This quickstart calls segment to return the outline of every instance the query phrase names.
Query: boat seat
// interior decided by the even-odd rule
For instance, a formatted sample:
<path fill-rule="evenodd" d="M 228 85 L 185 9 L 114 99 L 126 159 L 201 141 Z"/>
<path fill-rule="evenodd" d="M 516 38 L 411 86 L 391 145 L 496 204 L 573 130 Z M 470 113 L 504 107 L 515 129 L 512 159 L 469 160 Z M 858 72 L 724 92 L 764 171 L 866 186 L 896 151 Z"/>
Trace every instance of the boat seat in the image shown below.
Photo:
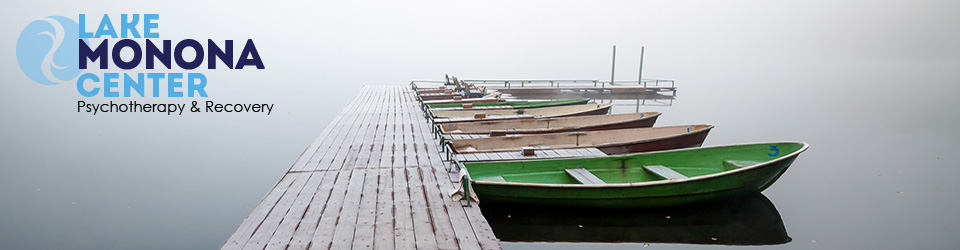
<path fill-rule="evenodd" d="M 654 174 L 667 179 L 670 180 L 683 179 L 687 179 L 688 177 L 684 175 L 679 173 L 674 170 L 661 165 L 652 165 L 650 166 L 643 166 L 644 169 Z"/>
<path fill-rule="evenodd" d="M 566 172 L 572 177 L 582 184 L 606 184 L 605 182 L 587 170 L 583 168 L 577 168 L 575 169 L 565 169 Z"/>
<path fill-rule="evenodd" d="M 724 167 L 728 170 L 730 170 L 742 168 L 758 164 L 761 162 L 749 161 L 740 161 L 728 160 L 724 160 L 723 163 Z"/>

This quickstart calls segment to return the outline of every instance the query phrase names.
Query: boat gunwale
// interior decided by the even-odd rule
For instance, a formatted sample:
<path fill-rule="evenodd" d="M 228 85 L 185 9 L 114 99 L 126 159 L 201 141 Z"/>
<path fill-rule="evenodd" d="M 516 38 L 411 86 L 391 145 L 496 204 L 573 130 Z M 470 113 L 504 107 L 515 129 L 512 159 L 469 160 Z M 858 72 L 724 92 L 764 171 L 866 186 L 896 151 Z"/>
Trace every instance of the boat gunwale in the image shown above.
<path fill-rule="evenodd" d="M 657 118 L 663 113 L 659 112 L 652 112 L 632 113 L 629 114 L 641 114 L 654 113 L 649 116 L 645 116 L 635 119 L 626 120 L 604 123 L 591 124 L 572 127 L 541 128 L 531 129 L 523 129 L 505 130 L 507 134 L 521 134 L 550 133 L 556 133 L 552 131 L 559 131 L 563 132 L 568 130 L 571 132 L 585 128 L 587 129 L 607 126 L 611 126 L 641 121 L 649 119 Z M 439 127 L 442 134 L 461 134 L 465 135 L 474 134 L 489 134 L 489 131 L 483 132 L 472 132 L 448 131 L 442 126 Z M 553 119 L 576 118 L 581 118 L 586 116 L 574 116 L 572 117 L 539 117 L 533 119 Z"/>
<path fill-rule="evenodd" d="M 464 98 L 460 100 L 447 99 L 437 100 L 421 100 L 421 103 L 426 105 L 435 104 L 455 104 L 469 102 L 486 101 L 495 100 L 499 100 L 499 98 L 491 97 L 482 97 L 478 98 Z"/>
<path fill-rule="evenodd" d="M 712 174 L 693 177 L 683 179 L 665 180 L 625 183 L 597 184 L 560 184 L 528 183 L 504 182 L 474 180 L 471 178 L 470 182 L 474 184 L 506 186 L 534 187 L 557 188 L 600 188 L 623 187 L 639 187 L 663 185 L 696 181 L 715 178 L 746 171 L 757 169 L 798 155 L 808 149 L 809 143 L 795 141 L 793 142 L 777 142 L 759 143 L 737 144 L 720 145 L 707 147 L 678 149 L 643 153 L 635 153 L 638 154 L 647 154 L 669 152 L 733 146 L 738 146 L 760 144 L 774 144 L 791 143 L 802 144 L 801 148 L 794 152 L 775 159 L 757 164 L 747 167 L 724 171 Z M 632 155 L 620 155 L 619 157 L 628 157 Z M 464 166 L 462 171 L 467 171 Z M 470 176 L 468 171 L 467 176 Z"/>
<path fill-rule="evenodd" d="M 588 98 L 577 98 L 573 99 L 554 100 L 546 101 L 512 101 L 496 102 L 496 104 L 506 104 L 501 106 L 496 106 L 496 109 L 519 109 L 530 108 L 545 107 L 562 106 L 571 105 L 588 104 L 594 99 Z M 462 107 L 447 107 L 433 108 L 428 106 L 433 105 L 450 105 L 448 104 L 427 104 L 427 109 L 432 111 L 449 110 L 470 110 Z M 505 103 L 512 103 L 525 103 L 540 102 L 545 104 L 534 105 L 528 106 L 514 106 Z M 488 106 L 475 106 L 469 109 L 482 109 L 482 107 L 490 107 Z M 493 103 L 477 103 L 480 104 L 495 104 Z"/>
<path fill-rule="evenodd" d="M 617 129 L 620 130 L 647 129 L 656 128 L 683 127 L 694 126 L 692 127 L 702 126 L 706 126 L 703 128 L 695 131 L 678 134 L 675 134 L 664 137 L 658 137 L 632 141 L 610 143 L 596 144 L 580 146 L 549 147 L 548 149 L 566 149 L 589 148 L 603 148 L 644 143 L 678 138 L 680 137 L 694 135 L 708 132 L 714 128 L 714 126 L 710 124 L 694 124 L 690 125 L 683 125 L 645 128 L 637 128 Z M 461 152 L 455 147 L 451 146 L 454 153 L 461 154 L 486 153 L 511 152 L 516 151 L 516 149 L 505 149 L 481 150 Z M 606 130 L 602 131 L 574 131 L 558 133 L 552 135 L 572 133 L 607 132 L 617 130 Z M 543 134 L 518 134 L 514 136 L 537 136 Z M 452 144 L 458 140 L 470 140 L 468 139 L 454 139 L 447 142 Z M 663 151 L 653 151 L 649 153 L 658 152 L 665 152 Z M 492 137 L 487 137 L 481 139 L 494 138 Z"/>
<path fill-rule="evenodd" d="M 547 116 L 537 116 L 526 114 L 497 115 L 490 115 L 485 118 L 479 119 L 475 118 L 456 121 L 444 121 L 441 123 L 451 122 L 475 122 L 485 120 L 491 120 L 502 117 L 506 117 L 508 118 L 498 120 L 511 120 L 515 116 L 528 116 L 531 118 L 558 118 L 579 116 L 592 112 L 596 112 L 600 110 L 606 109 L 606 112 L 609 113 L 609 109 L 612 108 L 612 104 L 598 104 L 598 107 L 586 110 Z M 438 117 L 434 116 L 435 121 L 439 119 L 446 119 L 467 118 L 471 117 Z M 433 116 L 432 111 L 429 115 Z M 583 105 L 590 105 L 588 104 L 580 104 Z M 435 122 L 440 123 L 442 122 Z"/>
<path fill-rule="evenodd" d="M 609 104 L 604 104 L 600 103 L 596 108 L 592 109 L 585 110 L 562 114 L 547 116 L 542 116 L 540 117 L 551 118 L 567 117 L 576 116 L 580 116 L 578 115 L 599 111 L 597 110 L 602 110 L 606 109 L 606 114 L 609 114 L 610 110 L 611 109 L 612 109 L 613 104 L 607 103 Z"/>

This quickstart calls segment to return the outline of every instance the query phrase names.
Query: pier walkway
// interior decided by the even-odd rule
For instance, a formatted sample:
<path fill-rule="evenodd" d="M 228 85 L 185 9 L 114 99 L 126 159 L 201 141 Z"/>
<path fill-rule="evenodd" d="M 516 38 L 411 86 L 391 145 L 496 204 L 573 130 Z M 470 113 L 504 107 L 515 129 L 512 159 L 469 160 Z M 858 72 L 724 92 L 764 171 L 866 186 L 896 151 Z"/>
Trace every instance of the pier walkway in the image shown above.
<path fill-rule="evenodd" d="M 449 171 L 450 164 L 444 161 L 413 92 L 408 85 L 390 86 L 364 86 L 356 98 L 329 124 L 302 154 L 289 170 L 258 204 L 223 245 L 222 249 L 499 249 L 499 243 L 477 206 L 465 207 L 463 202 L 451 199 L 446 193 L 457 186 L 457 175 Z"/>

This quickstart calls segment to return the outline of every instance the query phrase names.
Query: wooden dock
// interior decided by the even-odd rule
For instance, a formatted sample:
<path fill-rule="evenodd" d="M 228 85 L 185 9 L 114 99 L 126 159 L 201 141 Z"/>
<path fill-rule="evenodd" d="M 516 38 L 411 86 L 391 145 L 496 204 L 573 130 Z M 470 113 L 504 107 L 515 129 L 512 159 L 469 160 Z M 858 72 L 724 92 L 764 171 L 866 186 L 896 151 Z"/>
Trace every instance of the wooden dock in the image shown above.
<path fill-rule="evenodd" d="M 279 181 L 244 220 L 221 249 L 500 249 L 498 241 L 477 206 L 464 207 L 464 202 L 451 199 L 446 193 L 458 185 L 457 173 L 450 173 L 451 163 L 443 161 L 437 142 L 433 138 L 430 126 L 415 99 L 415 93 L 406 85 L 390 86 L 364 86 L 358 95 L 320 134 Z"/>

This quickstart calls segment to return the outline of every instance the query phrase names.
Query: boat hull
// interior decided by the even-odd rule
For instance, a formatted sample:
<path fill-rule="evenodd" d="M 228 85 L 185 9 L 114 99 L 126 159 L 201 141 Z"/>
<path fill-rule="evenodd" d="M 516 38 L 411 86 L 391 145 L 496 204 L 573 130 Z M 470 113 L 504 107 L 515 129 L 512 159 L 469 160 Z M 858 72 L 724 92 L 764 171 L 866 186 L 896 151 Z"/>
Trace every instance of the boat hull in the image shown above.
<path fill-rule="evenodd" d="M 418 90 L 417 93 L 422 95 L 427 94 L 440 94 L 445 93 L 446 89 L 427 89 L 423 90 Z"/>
<path fill-rule="evenodd" d="M 804 143 L 765 143 L 676 150 L 604 157 L 546 160 L 463 163 L 474 191 L 482 202 L 487 201 L 560 206 L 606 207 L 659 207 L 683 205 L 718 200 L 764 190 L 776 181 L 808 146 Z M 600 178 L 601 183 L 582 184 L 566 173 L 571 169 L 586 170 Z M 667 175 L 649 170 L 650 166 L 676 171 Z"/>
<path fill-rule="evenodd" d="M 624 144 L 626 145 L 604 146 L 596 147 L 608 155 L 615 155 L 640 152 L 646 152 L 696 147 L 700 147 L 709 133 L 710 129 L 706 129 L 695 133 L 687 134 L 682 136 L 670 138 L 663 140 Z"/>
<path fill-rule="evenodd" d="M 424 101 L 441 100 L 453 100 L 455 96 L 461 96 L 461 94 L 459 93 L 446 94 L 442 93 L 438 93 L 436 94 L 423 94 L 419 96 L 420 99 Z"/>
<path fill-rule="evenodd" d="M 424 100 L 423 103 L 424 105 L 441 104 L 452 104 L 475 103 L 495 103 L 500 101 L 496 98 L 465 98 L 467 99 L 455 100 L 451 99 L 437 100 Z"/>
<path fill-rule="evenodd" d="M 519 137 L 493 137 L 453 140 L 449 142 L 454 153 L 462 154 L 477 153 L 508 152 L 519 151 L 521 147 L 532 147 L 543 146 L 553 149 L 596 148 L 608 155 L 656 151 L 695 147 L 700 147 L 713 126 L 707 125 L 685 125 L 653 128 L 640 128 L 617 130 L 608 130 L 585 133 L 565 133 L 530 135 Z M 671 131 L 653 135 L 652 131 L 665 131 Z M 463 148 L 471 148 L 466 151 L 460 150 Z M 612 139 L 595 138 L 599 136 Z M 598 145 L 598 141 L 604 141 Z"/>
<path fill-rule="evenodd" d="M 573 126 L 549 127 L 549 122 L 538 127 L 533 127 L 518 125 L 526 128 L 516 129 L 517 124 L 510 124 L 514 127 L 509 126 L 489 127 L 485 129 L 477 129 L 466 132 L 463 132 L 458 129 L 448 130 L 448 127 L 458 128 L 457 124 L 441 126 L 441 133 L 451 135 L 462 134 L 489 135 L 491 130 L 501 130 L 506 131 L 506 134 L 536 134 L 555 133 L 577 131 L 596 131 L 620 129 L 638 128 L 653 127 L 661 113 L 649 112 L 638 118 L 612 122 L 605 122 L 590 124 L 580 124 Z M 539 118 L 548 120 L 553 118 Z"/>
<path fill-rule="evenodd" d="M 589 110 L 561 115 L 555 116 L 550 116 L 553 117 L 567 117 L 578 116 L 599 115 L 604 115 L 608 114 L 610 109 L 613 105 L 605 105 L 607 106 L 602 106 L 596 109 Z"/>

